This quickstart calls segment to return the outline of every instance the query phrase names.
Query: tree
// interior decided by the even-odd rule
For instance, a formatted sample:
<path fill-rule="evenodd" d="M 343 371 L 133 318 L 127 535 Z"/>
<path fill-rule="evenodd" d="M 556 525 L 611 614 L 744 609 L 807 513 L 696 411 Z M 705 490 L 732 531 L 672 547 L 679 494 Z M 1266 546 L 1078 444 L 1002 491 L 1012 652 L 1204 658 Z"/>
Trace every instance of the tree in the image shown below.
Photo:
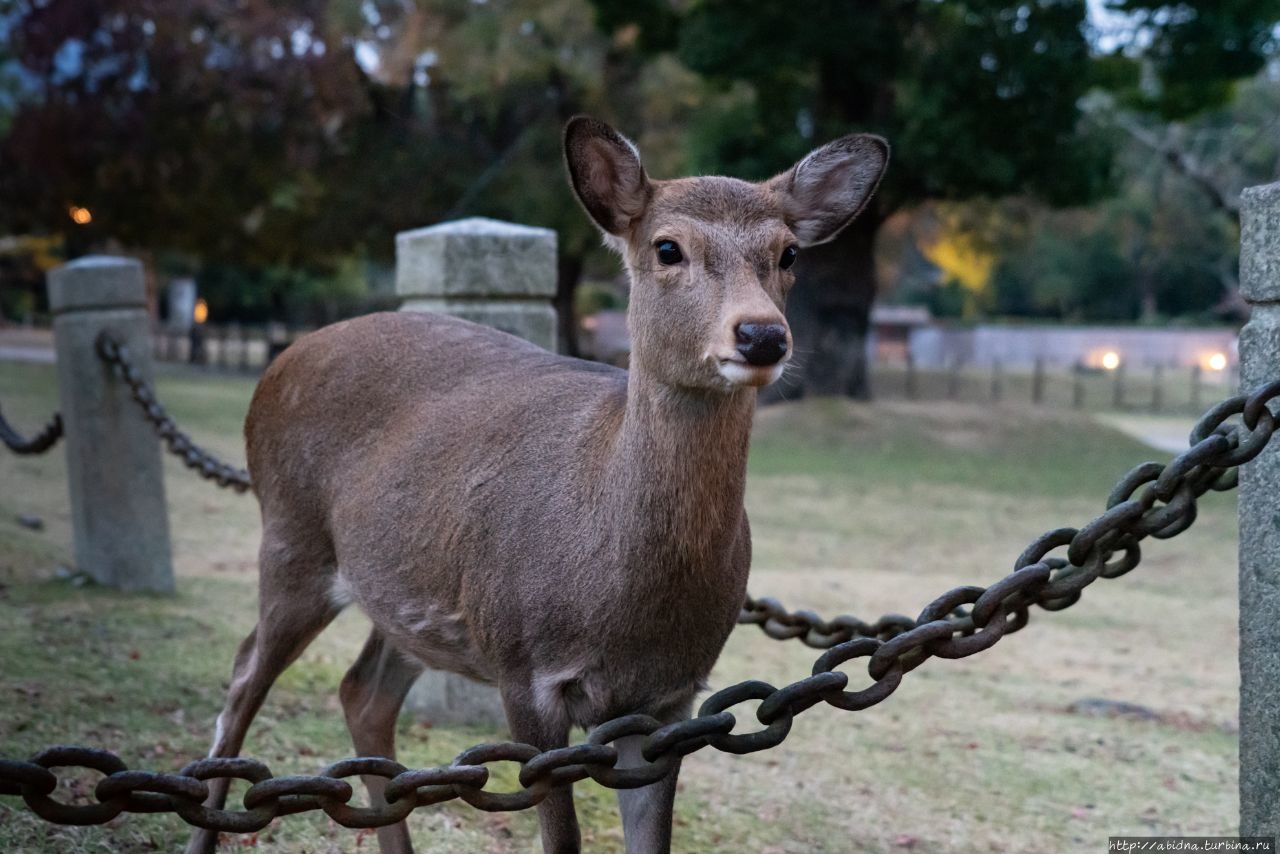
<path fill-rule="evenodd" d="M 15 231 L 43 230 L 66 223 L 70 206 L 88 208 L 93 219 L 71 233 L 81 245 L 110 236 L 128 246 L 168 248 L 213 258 L 264 261 L 297 259 L 312 251 L 317 201 L 323 193 L 315 179 L 340 151 L 345 131 L 369 109 L 361 75 L 339 43 L 325 42 L 325 0 L 294 3 L 286 14 L 264 0 L 239 4 L 235 15 L 225 15 L 217 0 L 53 0 L 18 4 L 9 36 L 31 90 L 0 144 L 0 225 Z"/>
<path fill-rule="evenodd" d="M 926 200 L 1027 193 L 1055 204 L 1079 203 L 1102 195 L 1111 185 L 1111 156 L 1104 139 L 1080 131 L 1080 100 L 1095 82 L 1125 91 L 1146 108 L 1186 111 L 1221 101 L 1233 80 L 1256 69 L 1274 49 L 1270 36 L 1277 0 L 1202 1 L 1173 4 L 1117 0 L 1110 5 L 1133 16 L 1132 25 L 1144 27 L 1144 40 L 1119 41 L 1101 62 L 1087 39 L 1085 3 L 1078 0 L 953 0 L 873 0 L 858 3 L 824 0 L 788 5 L 762 0 L 700 0 L 678 12 L 661 0 L 595 0 L 603 27 L 637 24 L 650 35 L 640 43 L 651 51 L 670 51 L 736 96 L 725 110 L 707 115 L 692 128 L 695 159 L 706 169 L 759 178 L 780 169 L 815 142 L 857 129 L 885 134 L 895 149 L 889 172 L 874 206 L 832 243 L 804 253 L 789 313 L 805 346 L 813 348 L 806 361 L 802 386 L 811 392 L 866 395 L 864 340 L 877 277 L 873 249 L 878 229 L 895 210 Z M 1158 93 L 1141 89 L 1142 70 L 1168 85 Z"/>
<path fill-rule="evenodd" d="M 565 118 L 584 109 L 615 118 L 657 117 L 639 128 L 647 151 L 661 161 L 682 146 L 666 132 L 698 107 L 699 79 L 667 60 L 652 61 L 626 48 L 626 34 L 609 38 L 596 29 L 587 0 L 404 3 L 399 0 L 310 0 L 289 4 L 248 0 L 231 13 L 220 0 L 25 0 L 0 13 L 0 32 L 11 35 L 13 63 L 0 52 L 0 129 L 0 190 L 0 231 L 69 233 L 71 255 L 109 240 L 135 251 L 152 250 L 172 270 L 199 276 L 215 310 L 278 314 L 302 293 L 323 293 L 327 304 L 350 292 L 352 256 L 389 261 L 395 232 L 452 217 L 486 214 L 556 228 L 561 237 L 561 325 L 566 349 L 574 352 L 573 291 L 592 256 L 603 255 L 598 238 L 578 209 L 561 175 L 559 137 Z M 673 108 L 647 109 L 676 78 L 687 95 Z M 72 206 L 92 211 L 92 222 L 76 226 L 68 216 Z M 21 81 L 24 98 L 7 97 L 11 78 Z"/>

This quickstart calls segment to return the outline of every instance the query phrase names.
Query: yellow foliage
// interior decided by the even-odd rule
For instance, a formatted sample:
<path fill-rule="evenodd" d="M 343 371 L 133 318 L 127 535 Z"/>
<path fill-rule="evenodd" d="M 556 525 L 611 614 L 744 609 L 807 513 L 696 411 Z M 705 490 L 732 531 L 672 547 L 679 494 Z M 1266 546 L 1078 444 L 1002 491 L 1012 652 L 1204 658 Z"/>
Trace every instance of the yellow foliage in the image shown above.
<path fill-rule="evenodd" d="M 920 248 L 924 255 L 945 273 L 947 279 L 957 281 L 967 290 L 975 294 L 983 293 L 987 288 L 996 260 L 994 254 L 978 249 L 966 235 L 945 227 L 938 239 Z"/>
<path fill-rule="evenodd" d="M 60 233 L 51 235 L 16 235 L 0 239 L 0 255 L 28 255 L 35 267 L 42 271 L 46 271 L 64 262 L 65 258 L 64 238 Z"/>

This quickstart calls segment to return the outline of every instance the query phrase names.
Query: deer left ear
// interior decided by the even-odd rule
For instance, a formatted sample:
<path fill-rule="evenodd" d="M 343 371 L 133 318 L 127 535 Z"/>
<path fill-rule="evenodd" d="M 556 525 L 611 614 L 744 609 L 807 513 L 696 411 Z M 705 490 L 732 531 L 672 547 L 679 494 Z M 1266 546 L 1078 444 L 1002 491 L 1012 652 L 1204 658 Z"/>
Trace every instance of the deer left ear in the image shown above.
<path fill-rule="evenodd" d="M 890 147 L 882 137 L 865 134 L 855 134 L 836 140 L 813 151 L 789 170 L 771 179 L 766 185 L 779 196 L 785 220 L 803 247 L 829 242 L 858 215 L 876 189 L 887 167 Z"/>

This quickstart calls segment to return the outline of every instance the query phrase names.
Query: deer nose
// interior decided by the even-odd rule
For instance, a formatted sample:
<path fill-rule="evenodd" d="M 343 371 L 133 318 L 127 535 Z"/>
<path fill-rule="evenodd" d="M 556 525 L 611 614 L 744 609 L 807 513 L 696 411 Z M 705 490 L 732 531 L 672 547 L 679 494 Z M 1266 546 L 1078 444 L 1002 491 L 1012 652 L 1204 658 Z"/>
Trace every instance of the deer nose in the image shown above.
<path fill-rule="evenodd" d="M 742 323 L 736 327 L 735 332 L 737 342 L 736 349 L 744 358 L 748 364 L 755 366 L 769 366 L 778 363 L 787 353 L 786 329 L 782 324 Z"/>

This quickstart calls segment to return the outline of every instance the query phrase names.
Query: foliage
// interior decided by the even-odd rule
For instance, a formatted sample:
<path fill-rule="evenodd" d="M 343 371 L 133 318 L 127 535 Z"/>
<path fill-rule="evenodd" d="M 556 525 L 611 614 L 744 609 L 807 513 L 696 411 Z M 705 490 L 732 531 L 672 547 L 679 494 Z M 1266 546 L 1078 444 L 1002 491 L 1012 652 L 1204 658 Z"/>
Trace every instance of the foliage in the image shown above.
<path fill-rule="evenodd" d="M 1280 48 L 1276 30 L 1280 17 L 1280 0 L 1184 0 L 1174 3 L 1163 0 L 1106 0 L 1106 6 L 1124 16 L 1118 33 L 1111 34 L 1117 45 L 1111 53 L 1111 81 L 1127 105 L 1171 119 L 1185 119 L 1229 101 L 1236 81 L 1253 77 Z"/>
<path fill-rule="evenodd" d="M 252 0 L 230 15 L 217 0 L 48 0 L 22 0 L 0 15 L 15 59 L 0 59 L 0 84 L 16 69 L 30 95 L 22 103 L 0 97 L 0 113 L 13 120 L 0 144 L 0 231 L 68 234 L 71 255 L 108 243 L 162 254 L 161 273 L 196 274 L 209 285 L 215 304 L 252 314 L 314 292 L 333 302 L 348 299 L 351 258 L 390 261 L 394 233 L 451 217 L 482 214 L 556 228 L 565 254 L 578 258 L 598 251 L 598 239 L 578 210 L 558 169 L 560 127 L 570 114 L 585 109 L 628 120 L 658 161 L 683 170 L 676 130 L 699 104 L 696 78 L 669 61 L 650 63 L 598 32 L 585 0 L 401 3 L 308 0 L 287 5 Z M 92 223 L 77 226 L 67 216 L 72 204 L 92 211 Z M 649 109 L 674 87 L 687 91 L 675 104 Z M 650 130 L 636 116 L 654 114 Z"/>
<path fill-rule="evenodd" d="M 1089 85 L 1088 47 L 1082 31 L 1083 3 L 919 2 L 896 0 L 854 4 L 830 0 L 806 4 L 802 9 L 762 0 L 704 0 L 688 6 L 665 49 L 674 51 L 688 66 L 729 88 L 736 80 L 747 85 L 717 113 L 702 118 L 690 133 L 698 165 L 749 177 L 763 177 L 788 165 L 819 141 L 857 129 L 883 133 L 894 145 L 894 162 L 882 193 L 889 209 L 921 199 L 1030 189 L 1058 200 L 1082 199 L 1099 190 L 1106 171 L 1093 147 L 1081 145 L 1075 134 L 1076 102 Z M 613 0 L 595 0 L 603 22 L 630 20 L 644 29 L 650 22 L 647 8 Z"/>
<path fill-rule="evenodd" d="M 1134 115 L 1110 101 L 1091 107 L 1090 120 L 1112 131 L 1128 126 L 1117 138 L 1119 182 L 1116 195 L 1090 207 L 1055 212 L 1024 197 L 949 206 L 949 226 L 968 241 L 1000 256 L 989 291 L 980 294 L 979 308 L 989 314 L 1091 320 L 1154 322 L 1163 318 L 1186 317 L 1203 321 L 1236 314 L 1238 231 L 1236 204 L 1243 187 L 1280 179 L 1280 82 L 1264 74 L 1238 85 L 1232 103 L 1181 123 L 1164 123 Z M 939 291 L 927 298 L 944 301 L 952 294 Z M 1175 166 L 1169 152 L 1175 152 L 1182 166 Z"/>
<path fill-rule="evenodd" d="M 389 264 L 395 232 L 474 213 L 548 226 L 559 231 L 564 307 L 581 275 L 603 277 L 617 270 L 567 192 L 558 168 L 562 120 L 578 110 L 600 114 L 636 137 L 658 178 L 696 170 L 762 178 L 787 166 L 818 142 L 855 129 L 884 133 L 895 147 L 889 176 L 863 226 L 872 233 L 891 212 L 930 200 L 960 201 L 1016 195 L 1072 206 L 1130 186 L 1128 140 L 1107 117 L 1119 116 L 1167 150 L 1185 151 L 1230 192 L 1275 163 L 1275 87 L 1237 83 L 1275 55 L 1280 0 L 1162 3 L 1151 0 L 1110 0 L 1109 31 L 1090 30 L 1081 0 L 865 0 L 816 0 L 798 7 L 761 0 L 487 0 L 346 0 L 244 0 L 231 15 L 221 0 L 14 0 L 0 8 L 0 232 L 64 237 L 68 256 L 103 247 L 157 255 L 159 273 L 195 274 L 208 288 L 217 316 L 281 311 L 312 294 L 322 299 L 321 317 L 369 296 L 350 292 L 363 263 Z M 849 233 L 855 249 L 809 260 L 810 279 L 869 295 L 819 293 L 815 308 L 867 303 L 876 281 L 869 236 Z M 1134 238 L 1115 250 L 1131 264 L 1143 220 L 1133 198 L 1107 220 Z M 1100 86 L 1110 100 L 1081 121 L 1085 93 Z M 71 206 L 88 208 L 92 222 L 72 223 Z M 1236 93 L 1243 108 L 1215 109 Z M 823 263 L 849 275 L 817 276 Z M 1173 259 L 1161 271 L 1195 266 Z"/>

